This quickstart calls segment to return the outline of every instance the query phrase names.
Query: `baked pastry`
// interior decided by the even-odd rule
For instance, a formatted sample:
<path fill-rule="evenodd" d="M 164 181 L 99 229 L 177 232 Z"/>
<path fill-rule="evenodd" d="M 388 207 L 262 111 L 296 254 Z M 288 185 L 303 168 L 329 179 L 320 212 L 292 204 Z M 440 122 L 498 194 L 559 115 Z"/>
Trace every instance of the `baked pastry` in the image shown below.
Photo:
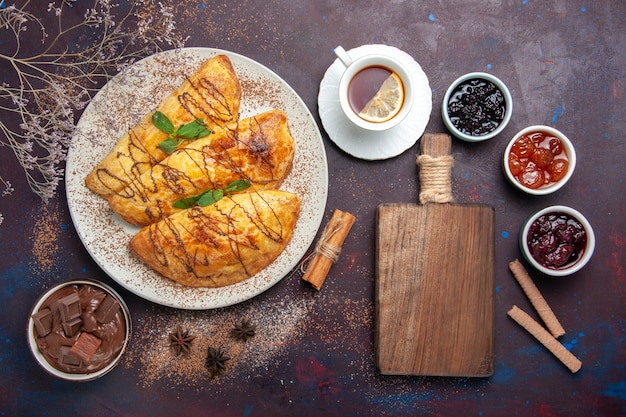
<path fill-rule="evenodd" d="M 276 259 L 290 241 L 300 211 L 300 201 L 296 194 L 277 190 L 263 190 L 227 196 L 212 205 L 204 207 L 196 206 L 172 215 L 141 229 L 130 241 L 130 248 L 137 257 L 163 275 L 183 285 L 194 287 L 221 287 L 237 283 L 254 275 L 266 267 Z"/>
<path fill-rule="evenodd" d="M 216 132 L 234 130 L 238 119 L 242 92 L 239 80 L 228 57 L 224 55 L 217 55 L 207 61 L 177 89 L 161 102 L 156 110 L 163 114 L 177 127 L 201 119 L 209 130 Z M 131 181 L 149 169 L 167 156 L 158 146 L 168 135 L 156 127 L 152 119 L 153 111 L 143 117 L 141 121 L 124 135 L 111 151 L 86 177 L 86 186 L 95 193 L 107 197 L 126 187 Z"/>
<path fill-rule="evenodd" d="M 277 189 L 290 171 L 294 155 L 294 141 L 289 129 L 286 115 L 283 111 L 273 110 L 241 120 L 237 132 L 224 131 L 199 139 L 176 151 L 159 163 L 133 180 L 128 186 L 109 197 L 108 201 L 112 209 L 126 221 L 134 225 L 145 226 L 180 210 L 173 206 L 176 201 L 201 194 L 208 190 L 223 190 L 234 181 L 241 179 L 248 181 L 254 190 Z"/>

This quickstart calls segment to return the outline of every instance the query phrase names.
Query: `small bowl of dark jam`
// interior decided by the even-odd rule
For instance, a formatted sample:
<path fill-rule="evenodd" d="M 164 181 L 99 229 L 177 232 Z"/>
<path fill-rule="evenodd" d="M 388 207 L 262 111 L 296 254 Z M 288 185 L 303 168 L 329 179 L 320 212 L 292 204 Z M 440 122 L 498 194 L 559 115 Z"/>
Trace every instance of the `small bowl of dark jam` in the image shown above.
<path fill-rule="evenodd" d="M 445 126 L 455 137 L 470 142 L 477 142 L 490 139 L 502 132 L 510 120 L 513 107 L 511 95 L 505 84 L 499 78 L 487 73 L 475 72 L 464 75 L 453 82 L 445 93 L 442 105 L 442 115 Z"/>
<path fill-rule="evenodd" d="M 561 132 L 548 126 L 538 125 L 525 128 L 516 134 L 510 141 L 505 150 L 503 160 L 503 168 L 506 176 L 511 184 L 517 188 L 529 194 L 536 195 L 545 195 L 556 191 L 565 185 L 573 174 L 576 164 L 576 153 L 572 142 Z"/>
<path fill-rule="evenodd" d="M 34 304 L 27 323 L 27 334 L 30 350 L 38 364 L 48 373 L 63 380 L 82 382 L 97 379 L 112 370 L 119 362 L 129 342 L 131 334 L 131 320 L 128 308 L 118 293 L 106 284 L 92 280 L 69 280 L 56 285 L 45 291 Z"/>
<path fill-rule="evenodd" d="M 592 256 L 595 248 L 595 237 L 592 227 L 585 217 L 575 209 L 565 206 L 556 205 L 545 208 L 531 216 L 524 225 L 520 237 L 522 251 L 526 259 L 534 268 L 547 275 L 558 277 L 570 275 L 578 271 L 586 265 Z"/>

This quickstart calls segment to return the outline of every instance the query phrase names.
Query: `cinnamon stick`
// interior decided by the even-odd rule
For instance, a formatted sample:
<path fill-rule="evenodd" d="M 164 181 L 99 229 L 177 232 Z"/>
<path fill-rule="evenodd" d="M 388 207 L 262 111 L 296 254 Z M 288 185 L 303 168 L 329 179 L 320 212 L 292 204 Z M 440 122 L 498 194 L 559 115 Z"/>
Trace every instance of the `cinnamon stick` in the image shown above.
<path fill-rule="evenodd" d="M 534 283 L 532 279 L 524 267 L 517 258 L 515 260 L 509 263 L 509 268 L 513 274 L 539 315 L 552 335 L 556 338 L 564 335 L 565 331 L 556 317 L 554 313 Z"/>
<path fill-rule="evenodd" d="M 525 312 L 515 305 L 514 304 L 507 314 L 515 321 L 525 329 L 561 361 L 572 373 L 576 373 L 582 366 L 582 362 L 578 359 L 569 351 L 554 337 L 537 322 Z"/>
<path fill-rule="evenodd" d="M 350 213 L 339 210 L 335 210 L 331 218 L 325 228 L 321 237 L 316 245 L 315 250 L 308 262 L 305 272 L 302 279 L 310 283 L 315 289 L 319 290 L 324 282 L 332 265 L 337 261 L 343 244 L 351 228 L 355 221 L 355 217 Z"/>

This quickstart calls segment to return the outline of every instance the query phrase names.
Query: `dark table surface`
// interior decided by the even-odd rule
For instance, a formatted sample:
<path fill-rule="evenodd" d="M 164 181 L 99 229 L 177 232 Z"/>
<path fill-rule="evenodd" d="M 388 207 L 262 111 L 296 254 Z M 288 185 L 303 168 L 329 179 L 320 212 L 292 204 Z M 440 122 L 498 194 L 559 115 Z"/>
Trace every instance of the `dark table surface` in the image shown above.
<path fill-rule="evenodd" d="M 626 218 L 624 214 L 626 142 L 625 57 L 626 1 L 539 1 L 515 0 L 463 1 L 269 1 L 239 0 L 226 2 L 162 0 L 174 12 L 177 30 L 188 46 L 214 47 L 242 54 L 270 68 L 292 86 L 312 112 L 322 132 L 329 168 L 328 198 L 322 226 L 338 208 L 358 217 L 340 256 L 319 293 L 303 283 L 297 274 L 287 277 L 261 295 L 235 306 L 205 311 L 178 310 L 153 304 L 125 290 L 99 268 L 82 245 L 69 215 L 63 183 L 47 205 L 29 189 L 22 170 L 9 147 L 0 147 L 0 177 L 14 189 L 0 198 L 0 350 L 0 415 L 249 416 L 390 416 L 413 415 L 454 416 L 626 416 Z M 374 360 L 374 267 L 375 209 L 382 202 L 417 202 L 418 190 L 415 162 L 418 144 L 395 158 L 373 162 L 357 159 L 341 151 L 321 128 L 317 105 L 320 80 L 334 59 L 333 48 L 340 44 L 347 49 L 366 44 L 387 44 L 409 53 L 427 73 L 433 93 L 433 110 L 425 132 L 445 132 L 439 107 L 447 85 L 465 72 L 482 71 L 496 75 L 510 87 L 515 110 L 507 129 L 492 141 L 474 144 L 453 140 L 453 191 L 457 201 L 493 204 L 496 212 L 496 321 L 495 373 L 487 378 L 459 378 L 384 376 L 377 372 Z M 133 324 L 132 342 L 121 363 L 108 375 L 89 383 L 69 383 L 48 376 L 33 360 L 26 344 L 26 322 L 31 306 L 45 288 L 69 278 L 93 278 L 116 287 L 130 307 Z M 552 279 L 530 272 L 568 333 L 560 341 L 584 363 L 581 370 L 574 375 L 505 314 L 514 303 L 537 317 L 506 265 L 521 254 L 517 239 L 525 217 L 550 204 L 570 205 L 586 215 L 594 227 L 598 244 L 590 264 L 568 279 Z M 500 162 L 506 144 L 515 132 L 533 124 L 545 124 L 563 131 L 575 144 L 579 161 L 571 181 L 562 190 L 545 197 L 530 197 L 514 190 L 504 179 Z M 198 337 L 194 353 L 185 359 L 175 359 L 167 349 L 167 334 L 178 324 L 188 325 Z M 206 345 L 222 343 L 232 356 L 223 375 L 212 379 L 203 366 Z M 224 336 L 234 321 L 252 317 L 259 333 L 243 345 L 234 345 Z M 145 6 L 145 19 L 160 11 L 154 4 Z M 73 10 L 84 10 L 83 0 L 77 1 Z M 1 71 L 11 71 L 4 60 Z"/>

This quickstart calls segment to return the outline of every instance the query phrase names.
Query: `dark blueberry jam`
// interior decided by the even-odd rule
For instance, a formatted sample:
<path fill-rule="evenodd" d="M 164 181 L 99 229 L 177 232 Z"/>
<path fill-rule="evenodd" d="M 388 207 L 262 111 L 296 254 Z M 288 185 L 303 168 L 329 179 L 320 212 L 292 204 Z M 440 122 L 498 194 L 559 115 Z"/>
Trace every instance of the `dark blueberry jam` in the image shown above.
<path fill-rule="evenodd" d="M 568 214 L 560 212 L 552 212 L 539 217 L 531 224 L 527 237 L 527 241 L 532 257 L 543 266 L 552 269 L 558 269 L 567 267 L 576 262 L 582 257 L 587 243 L 587 235 L 583 226 L 579 221 Z"/>
<path fill-rule="evenodd" d="M 503 121 L 507 110 L 503 92 L 493 83 L 487 80 L 480 78 L 468 80 L 459 84 L 452 92 L 449 99 L 447 108 L 450 119 L 452 123 L 460 132 L 472 136 L 481 136 L 493 132 Z"/>

